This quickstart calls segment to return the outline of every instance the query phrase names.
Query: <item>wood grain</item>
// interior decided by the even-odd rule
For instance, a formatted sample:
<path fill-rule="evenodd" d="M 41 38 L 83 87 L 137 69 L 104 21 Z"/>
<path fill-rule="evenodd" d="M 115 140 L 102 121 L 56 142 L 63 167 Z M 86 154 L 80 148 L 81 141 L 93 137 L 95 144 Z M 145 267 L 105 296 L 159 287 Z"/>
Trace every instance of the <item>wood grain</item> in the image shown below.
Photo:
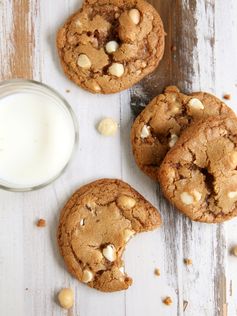
<path fill-rule="evenodd" d="M 1 43 L 3 44 L 5 48 L 1 55 L 4 59 L 2 59 L 1 64 L 8 64 L 9 68 L 3 68 L 1 75 L 1 79 L 20 78 L 32 79 L 33 77 L 35 46 L 35 34 L 34 23 L 35 13 L 29 0 L 14 0 L 10 2 L 1 2 L 2 10 L 2 17 L 1 15 L 3 30 L 3 34 Z M 8 12 L 9 8 L 11 12 Z"/>

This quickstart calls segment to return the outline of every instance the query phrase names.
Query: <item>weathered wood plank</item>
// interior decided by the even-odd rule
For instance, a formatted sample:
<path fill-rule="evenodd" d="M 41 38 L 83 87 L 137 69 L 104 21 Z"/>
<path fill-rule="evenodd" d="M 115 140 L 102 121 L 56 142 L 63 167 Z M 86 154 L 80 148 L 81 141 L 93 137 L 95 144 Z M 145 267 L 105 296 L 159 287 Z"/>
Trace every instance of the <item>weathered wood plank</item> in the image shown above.
<path fill-rule="evenodd" d="M 24 205 L 24 194 L 17 194 L 1 191 L 0 196 L 1 205 L 0 210 L 0 272 L 0 314 L 8 316 L 17 315 L 32 314 L 28 309 L 25 314 L 25 287 L 26 279 L 29 275 L 25 269 L 27 260 L 28 251 L 24 252 L 25 248 Z M 33 77 L 33 70 L 35 63 L 35 41 L 34 34 L 35 22 L 37 19 L 37 14 L 33 9 L 37 2 L 31 3 L 28 1 L 15 1 L 0 1 L 0 78 L 1 80 L 19 77 L 29 79 Z M 33 208 L 34 202 L 32 199 L 31 208 Z"/>
<path fill-rule="evenodd" d="M 158 9 L 163 19 L 167 35 L 165 56 L 159 68 L 152 76 L 147 78 L 132 90 L 132 109 L 139 110 L 139 104 L 145 104 L 157 94 L 163 90 L 164 86 L 172 84 L 178 85 L 184 91 L 193 91 L 197 90 L 216 91 L 215 62 L 216 62 L 215 47 L 216 31 L 215 16 L 216 10 L 215 1 L 164 1 L 157 1 L 152 2 Z M 189 302 L 186 312 L 195 315 L 224 315 L 224 306 L 226 302 L 225 283 L 225 255 L 223 251 L 226 246 L 225 233 L 222 226 L 208 226 L 197 223 L 193 223 L 188 219 L 174 212 L 170 206 L 161 198 L 159 193 L 160 205 L 164 220 L 164 241 L 167 245 L 168 251 L 164 255 L 164 259 L 167 263 L 167 279 L 177 291 L 177 315 L 183 315 L 183 299 Z M 185 257 L 193 258 L 194 264 L 189 269 L 182 264 Z M 201 301 L 197 301 L 196 297 L 202 297 Z M 219 242 L 223 247 L 217 247 Z M 172 49 L 175 45 L 176 50 Z"/>

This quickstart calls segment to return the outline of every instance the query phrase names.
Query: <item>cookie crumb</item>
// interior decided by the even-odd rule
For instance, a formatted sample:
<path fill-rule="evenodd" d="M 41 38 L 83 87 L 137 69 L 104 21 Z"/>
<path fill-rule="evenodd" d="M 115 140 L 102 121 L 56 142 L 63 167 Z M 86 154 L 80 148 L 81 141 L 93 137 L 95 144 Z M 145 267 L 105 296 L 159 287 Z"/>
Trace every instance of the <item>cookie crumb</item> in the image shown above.
<path fill-rule="evenodd" d="M 192 265 L 193 261 L 192 263 L 192 259 L 186 258 L 185 257 L 184 262 L 186 265 Z"/>
<path fill-rule="evenodd" d="M 184 300 L 183 303 L 183 311 L 185 312 L 188 306 L 188 301 Z"/>
<path fill-rule="evenodd" d="M 46 220 L 44 219 L 40 219 L 38 220 L 36 225 L 38 226 L 36 227 L 45 227 L 46 225 Z"/>
<path fill-rule="evenodd" d="M 224 94 L 223 97 L 225 100 L 230 100 L 231 99 L 231 95 L 229 94 Z"/>
<path fill-rule="evenodd" d="M 156 276 L 160 276 L 160 269 L 158 268 L 157 267 L 154 271 L 154 273 Z"/>
<path fill-rule="evenodd" d="M 237 258 L 237 245 L 235 245 L 232 249 L 231 251 L 232 255 L 236 256 Z"/>
<path fill-rule="evenodd" d="M 172 297 L 166 297 L 163 301 L 164 304 L 168 306 L 170 306 L 173 302 L 171 298 Z"/>
<path fill-rule="evenodd" d="M 70 93 L 71 91 L 68 89 L 66 89 L 66 93 Z"/>
<path fill-rule="evenodd" d="M 171 46 L 171 51 L 174 52 L 176 52 L 177 51 L 177 47 L 174 45 Z"/>

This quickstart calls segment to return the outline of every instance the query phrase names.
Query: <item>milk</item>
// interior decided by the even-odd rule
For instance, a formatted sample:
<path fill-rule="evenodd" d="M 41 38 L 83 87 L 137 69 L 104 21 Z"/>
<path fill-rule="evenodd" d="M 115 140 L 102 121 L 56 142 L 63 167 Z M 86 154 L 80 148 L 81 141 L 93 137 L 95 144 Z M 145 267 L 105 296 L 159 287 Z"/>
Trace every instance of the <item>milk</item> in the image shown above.
<path fill-rule="evenodd" d="M 11 186 L 17 188 L 38 186 L 50 181 L 57 176 L 67 164 L 71 156 L 75 142 L 75 127 L 70 113 L 66 107 L 59 103 L 57 99 L 49 95 L 27 91 L 10 94 L 0 98 L 0 184 Z"/>

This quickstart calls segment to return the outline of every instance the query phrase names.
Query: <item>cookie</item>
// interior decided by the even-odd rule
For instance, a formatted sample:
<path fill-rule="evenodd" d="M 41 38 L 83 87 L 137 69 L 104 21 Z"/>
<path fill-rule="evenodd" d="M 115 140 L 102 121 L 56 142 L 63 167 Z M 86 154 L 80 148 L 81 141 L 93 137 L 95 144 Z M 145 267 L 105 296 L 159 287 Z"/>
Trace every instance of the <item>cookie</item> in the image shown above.
<path fill-rule="evenodd" d="M 124 272 L 124 264 L 121 258 L 126 245 L 130 238 L 136 234 L 142 232 L 152 230 L 160 226 L 161 220 L 159 213 L 150 203 L 130 186 L 121 180 L 111 179 L 101 179 L 84 186 L 75 193 L 70 199 L 62 211 L 58 231 L 58 242 L 61 253 L 64 259 L 69 272 L 82 282 L 93 288 L 103 291 L 108 292 L 123 290 L 127 289 L 132 283 L 132 279 Z"/>
<path fill-rule="evenodd" d="M 210 223 L 216 223 L 223 222 L 237 215 L 237 119 L 229 117 L 211 117 L 206 120 L 195 123 L 185 130 L 174 147 L 169 151 L 160 167 L 159 176 L 161 187 L 166 198 L 170 200 L 179 210 L 195 221 Z"/>
<path fill-rule="evenodd" d="M 135 160 L 140 169 L 149 176 L 157 181 L 158 177 L 158 169 L 167 152 L 173 147 L 183 130 L 184 130 L 188 127 L 190 123 L 212 116 L 223 115 L 235 116 L 232 110 L 220 100 L 214 96 L 208 93 L 199 92 L 188 95 L 181 93 L 177 87 L 172 86 L 166 88 L 164 93 L 159 95 L 151 101 L 151 103 L 139 114 L 134 123 L 131 130 L 131 140 L 132 148 Z"/>
<path fill-rule="evenodd" d="M 57 46 L 62 66 L 66 75 L 79 86 L 94 93 L 100 93 L 107 94 L 119 92 L 132 86 L 154 70 L 158 65 L 163 56 L 164 48 L 164 31 L 162 22 L 160 16 L 153 6 L 143 0 L 86 0 L 81 10 L 70 17 L 59 31 L 57 37 Z"/>

